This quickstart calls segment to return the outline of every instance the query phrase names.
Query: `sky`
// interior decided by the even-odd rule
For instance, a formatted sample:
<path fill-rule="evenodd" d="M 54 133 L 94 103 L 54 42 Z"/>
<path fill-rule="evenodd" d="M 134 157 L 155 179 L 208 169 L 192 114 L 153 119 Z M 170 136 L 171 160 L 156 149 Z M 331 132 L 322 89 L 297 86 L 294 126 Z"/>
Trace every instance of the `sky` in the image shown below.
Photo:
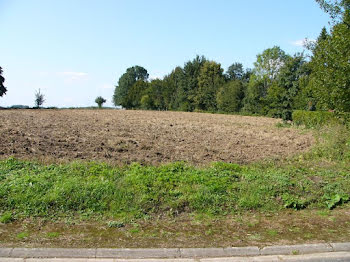
<path fill-rule="evenodd" d="M 68 107 L 73 106 L 93 106 L 95 98 L 100 95 L 107 99 L 106 106 L 112 106 L 112 96 L 119 77 L 131 66 L 140 65 L 147 69 L 151 78 L 161 78 L 177 66 L 183 66 L 186 61 L 191 60 L 198 54 L 220 63 L 225 70 L 234 62 L 242 62 L 245 68 L 252 67 L 257 55 L 266 49 L 277 45 L 290 54 L 303 51 L 303 38 L 316 39 L 324 25 L 328 27 L 329 18 L 319 7 L 314 0 L 0 0 L 0 62 L 8 91 L 6 95 L 0 98 L 0 106 L 23 105 L 34 106 L 34 92 L 40 88 L 46 99 L 44 106 Z"/>

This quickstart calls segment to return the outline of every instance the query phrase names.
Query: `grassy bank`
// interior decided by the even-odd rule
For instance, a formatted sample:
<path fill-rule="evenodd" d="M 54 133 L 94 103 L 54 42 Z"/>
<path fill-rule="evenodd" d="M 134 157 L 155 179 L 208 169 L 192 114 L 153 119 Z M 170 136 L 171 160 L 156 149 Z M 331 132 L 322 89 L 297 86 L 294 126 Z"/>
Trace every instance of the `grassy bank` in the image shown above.
<path fill-rule="evenodd" d="M 340 126 L 319 131 L 318 144 L 311 152 L 280 162 L 273 161 L 244 166 L 225 163 L 215 163 L 205 168 L 199 168 L 180 163 L 175 163 L 157 167 L 134 164 L 123 167 L 115 167 L 100 163 L 75 162 L 68 164 L 52 164 L 48 165 L 32 162 L 16 160 L 12 158 L 0 161 L 0 205 L 1 223 L 27 217 L 45 217 L 57 219 L 71 217 L 94 219 L 105 218 L 123 223 L 134 219 L 151 217 L 160 215 L 173 217 L 182 214 L 201 214 L 221 216 L 240 213 L 250 210 L 259 211 L 278 211 L 289 208 L 294 209 L 333 209 L 348 202 L 350 194 L 350 147 L 348 131 Z"/>

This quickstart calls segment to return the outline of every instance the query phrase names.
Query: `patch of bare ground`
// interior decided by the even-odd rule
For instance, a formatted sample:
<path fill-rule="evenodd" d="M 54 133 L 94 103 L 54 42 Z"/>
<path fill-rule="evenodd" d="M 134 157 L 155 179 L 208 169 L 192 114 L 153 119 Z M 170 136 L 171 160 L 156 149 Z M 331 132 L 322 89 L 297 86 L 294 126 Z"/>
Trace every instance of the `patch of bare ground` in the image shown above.
<path fill-rule="evenodd" d="M 98 160 L 116 164 L 127 164 L 133 162 L 139 162 L 145 164 L 157 164 L 178 161 L 186 161 L 195 165 L 201 165 L 216 161 L 239 163 L 248 163 L 267 158 L 281 158 L 308 150 L 313 143 L 312 133 L 301 133 L 300 130 L 289 128 L 277 128 L 276 125 L 280 120 L 269 118 L 199 113 L 144 111 L 110 110 L 0 110 L 0 158 L 6 158 L 12 156 L 22 159 L 37 159 L 45 161 Z"/>
<path fill-rule="evenodd" d="M 27 220 L 5 224 L 0 224 L 0 247 L 83 247 L 140 248 L 153 248 L 160 247 L 164 248 L 177 247 L 217 247 L 240 246 L 258 246 L 329 242 L 347 242 L 350 236 L 349 207 L 345 208 L 329 211 L 306 210 L 296 211 L 283 211 L 273 214 L 252 212 L 215 219 L 183 216 L 172 219 L 158 219 L 135 221 L 119 228 L 111 228 L 107 226 L 107 222 L 73 222 L 68 220 L 67 223 L 57 223 L 41 219 Z"/>

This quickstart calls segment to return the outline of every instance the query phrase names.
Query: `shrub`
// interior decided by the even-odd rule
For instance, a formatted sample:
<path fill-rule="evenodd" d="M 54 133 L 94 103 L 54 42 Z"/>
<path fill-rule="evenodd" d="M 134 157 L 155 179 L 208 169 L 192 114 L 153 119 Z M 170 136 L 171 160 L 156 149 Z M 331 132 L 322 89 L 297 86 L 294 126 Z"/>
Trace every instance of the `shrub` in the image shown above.
<path fill-rule="evenodd" d="M 340 123 L 345 124 L 349 123 L 350 115 L 350 113 L 337 113 L 325 111 L 309 111 L 297 110 L 293 112 L 292 117 L 294 124 L 299 125 L 303 125 L 307 128 L 315 128 L 330 124 L 338 124 Z"/>

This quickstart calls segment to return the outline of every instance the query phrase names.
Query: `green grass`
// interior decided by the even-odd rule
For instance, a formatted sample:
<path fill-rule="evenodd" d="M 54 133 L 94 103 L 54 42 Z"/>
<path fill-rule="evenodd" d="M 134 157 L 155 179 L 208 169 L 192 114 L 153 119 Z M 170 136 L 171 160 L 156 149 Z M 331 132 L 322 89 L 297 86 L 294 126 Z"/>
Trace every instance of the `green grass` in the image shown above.
<path fill-rule="evenodd" d="M 264 212 L 277 211 L 284 209 L 332 209 L 342 205 L 349 201 L 350 191 L 350 137 L 348 131 L 339 127 L 320 132 L 318 146 L 311 152 L 280 162 L 268 162 L 243 166 L 225 163 L 216 163 L 204 168 L 193 167 L 184 163 L 174 163 L 156 167 L 134 164 L 123 167 L 116 167 L 101 163 L 74 162 L 67 164 L 43 164 L 11 158 L 0 161 L 0 222 L 5 223 L 13 219 L 21 219 L 27 217 L 45 217 L 55 219 L 79 218 L 84 219 L 110 219 L 110 227 L 117 227 L 135 219 L 148 219 L 153 216 L 164 215 L 171 217 L 184 213 L 189 214 L 211 216 L 223 216 L 251 210 Z"/>
<path fill-rule="evenodd" d="M 25 239 L 29 237 L 29 233 L 27 232 L 22 232 L 18 234 L 17 233 L 17 238 L 21 240 Z"/>

